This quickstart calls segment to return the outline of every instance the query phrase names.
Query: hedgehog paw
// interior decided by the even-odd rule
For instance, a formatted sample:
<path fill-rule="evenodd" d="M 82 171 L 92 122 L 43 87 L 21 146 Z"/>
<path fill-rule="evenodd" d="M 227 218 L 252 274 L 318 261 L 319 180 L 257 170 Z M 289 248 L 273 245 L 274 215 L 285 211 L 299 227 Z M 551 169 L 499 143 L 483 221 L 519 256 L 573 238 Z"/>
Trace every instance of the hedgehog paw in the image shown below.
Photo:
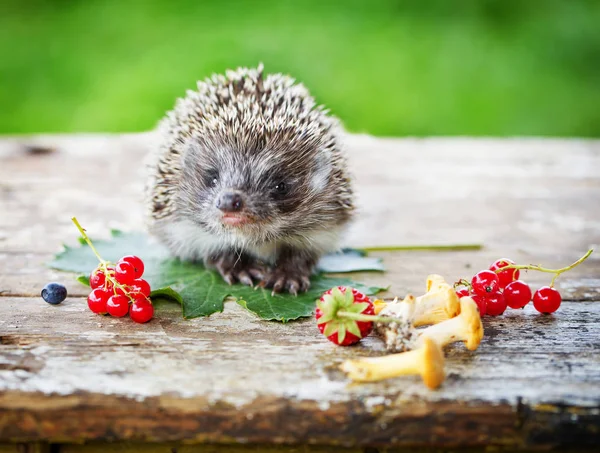
<path fill-rule="evenodd" d="M 300 292 L 306 292 L 310 286 L 310 273 L 300 273 L 296 270 L 291 271 L 291 270 L 283 268 L 274 268 L 269 274 L 261 283 L 260 285 L 267 288 L 272 288 L 272 294 L 286 291 L 292 294 L 296 295 Z"/>
<path fill-rule="evenodd" d="M 255 282 L 263 281 L 267 272 L 265 266 L 260 262 L 245 254 L 231 250 L 209 256 L 206 260 L 206 265 L 217 270 L 226 282 L 231 285 L 237 282 L 250 286 L 254 286 Z"/>

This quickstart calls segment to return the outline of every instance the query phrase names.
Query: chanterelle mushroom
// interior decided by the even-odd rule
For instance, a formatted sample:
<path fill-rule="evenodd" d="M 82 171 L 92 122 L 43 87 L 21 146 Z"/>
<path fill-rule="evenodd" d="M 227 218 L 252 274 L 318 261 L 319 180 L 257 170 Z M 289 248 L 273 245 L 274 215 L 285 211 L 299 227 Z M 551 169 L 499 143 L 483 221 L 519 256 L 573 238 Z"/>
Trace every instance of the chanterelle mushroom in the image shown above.
<path fill-rule="evenodd" d="M 483 327 L 477 306 L 471 297 L 465 296 L 460 299 L 460 305 L 461 311 L 459 316 L 429 327 L 421 331 L 417 344 L 427 342 L 426 338 L 434 340 L 441 348 L 452 342 L 464 341 L 468 350 L 475 350 L 479 345 L 483 336 Z"/>
<path fill-rule="evenodd" d="M 345 361 L 340 368 L 347 373 L 352 380 L 361 382 L 376 381 L 406 375 L 420 375 L 425 385 L 433 389 L 439 387 L 445 378 L 443 353 L 438 344 L 429 338 L 424 337 L 419 348 L 411 351 L 374 358 L 367 358 Z"/>
<path fill-rule="evenodd" d="M 429 276 L 427 280 L 427 285 L 428 291 L 423 296 L 417 297 L 415 307 L 413 325 L 419 326 L 438 323 L 455 317 L 460 311 L 460 303 L 455 291 L 442 277 L 434 274 Z"/>
<path fill-rule="evenodd" d="M 376 307 L 376 313 L 383 315 L 397 317 L 399 313 L 408 318 L 409 316 L 414 327 L 426 325 L 435 324 L 455 317 L 460 311 L 460 305 L 458 296 L 452 286 L 446 283 L 442 276 L 433 274 L 427 277 L 427 292 L 423 295 L 409 302 L 409 296 L 404 300 L 400 302 L 396 300 L 386 304 L 379 303 Z"/>

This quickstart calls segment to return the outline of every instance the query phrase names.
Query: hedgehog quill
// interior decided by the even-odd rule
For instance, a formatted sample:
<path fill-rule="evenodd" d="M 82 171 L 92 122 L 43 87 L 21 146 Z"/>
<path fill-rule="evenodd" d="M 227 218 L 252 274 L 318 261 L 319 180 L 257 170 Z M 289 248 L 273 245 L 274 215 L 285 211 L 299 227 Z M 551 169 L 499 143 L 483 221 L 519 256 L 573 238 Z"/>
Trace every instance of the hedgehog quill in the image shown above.
<path fill-rule="evenodd" d="M 197 91 L 188 91 L 158 125 L 159 139 L 150 157 L 147 190 L 150 232 L 166 244 L 174 255 L 184 260 L 203 261 L 208 267 L 215 268 L 228 283 L 258 284 L 278 292 L 302 293 L 310 287 L 310 276 L 319 257 L 338 248 L 339 238 L 354 213 L 353 194 L 343 146 L 341 124 L 323 106 L 317 105 L 305 87 L 290 77 L 280 74 L 265 75 L 261 64 L 257 69 L 242 68 L 198 82 Z"/>

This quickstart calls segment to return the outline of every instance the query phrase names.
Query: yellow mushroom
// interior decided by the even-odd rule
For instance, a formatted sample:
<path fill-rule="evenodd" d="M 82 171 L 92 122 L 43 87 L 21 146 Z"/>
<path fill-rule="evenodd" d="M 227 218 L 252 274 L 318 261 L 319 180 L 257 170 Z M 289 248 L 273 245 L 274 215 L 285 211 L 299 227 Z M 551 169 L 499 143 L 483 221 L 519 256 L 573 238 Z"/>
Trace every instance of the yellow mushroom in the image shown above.
<path fill-rule="evenodd" d="M 409 294 L 402 301 L 398 301 L 397 296 L 392 302 L 386 303 L 381 301 L 375 309 L 376 314 L 380 314 L 383 316 L 402 318 L 412 323 L 416 300 L 415 297 Z"/>
<path fill-rule="evenodd" d="M 375 314 L 377 315 L 389 304 L 386 302 L 382 299 L 377 299 L 373 301 L 374 311 Z M 397 298 L 393 301 L 396 302 Z"/>
<path fill-rule="evenodd" d="M 444 278 L 441 276 L 437 274 L 431 274 L 427 277 L 426 284 L 426 291 L 428 292 L 432 290 L 432 289 L 436 289 L 441 287 L 447 284 Z"/>
<path fill-rule="evenodd" d="M 417 344 L 423 344 L 430 339 L 434 340 L 442 348 L 450 343 L 461 341 L 465 342 L 467 349 L 471 350 L 475 350 L 479 345 L 483 336 L 483 327 L 477 306 L 471 297 L 465 296 L 460 299 L 460 315 L 435 325 L 430 326 L 421 331 Z"/>
<path fill-rule="evenodd" d="M 423 296 L 417 297 L 413 317 L 413 325 L 416 327 L 431 324 L 435 324 L 456 317 L 460 312 L 460 303 L 455 291 L 441 276 L 433 274 L 429 276 L 427 280 L 427 285 L 428 291 Z"/>
<path fill-rule="evenodd" d="M 437 343 L 427 337 L 423 337 L 421 346 L 415 350 L 373 358 L 365 358 L 354 360 L 347 360 L 341 365 L 341 369 L 347 373 L 350 379 L 361 382 L 377 381 L 405 375 L 420 375 L 426 386 L 432 389 L 439 387 L 445 378 L 443 352 Z"/>

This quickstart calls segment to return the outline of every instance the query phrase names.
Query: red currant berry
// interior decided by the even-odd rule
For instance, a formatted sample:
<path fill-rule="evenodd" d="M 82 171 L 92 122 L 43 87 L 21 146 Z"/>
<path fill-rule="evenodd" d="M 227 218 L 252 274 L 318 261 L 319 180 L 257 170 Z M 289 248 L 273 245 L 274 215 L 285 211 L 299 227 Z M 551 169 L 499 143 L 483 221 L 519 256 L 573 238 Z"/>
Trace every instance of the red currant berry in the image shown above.
<path fill-rule="evenodd" d="M 103 269 L 99 268 L 96 268 L 90 275 L 90 287 L 93 289 L 99 288 L 104 286 L 106 281 L 105 275 Z"/>
<path fill-rule="evenodd" d="M 135 271 L 135 278 L 137 279 L 141 278 L 144 272 L 145 267 L 143 262 L 139 257 L 132 255 L 127 255 L 120 259 L 119 262 L 127 262 L 133 266 Z"/>
<path fill-rule="evenodd" d="M 475 302 L 478 308 L 480 316 L 481 317 L 485 316 L 487 314 L 486 305 L 486 301 L 484 296 L 482 296 L 475 294 L 470 294 L 470 296 Z"/>
<path fill-rule="evenodd" d="M 133 321 L 139 323 L 144 323 L 149 321 L 153 318 L 154 310 L 153 305 L 147 301 L 137 300 L 130 306 L 130 316 Z"/>
<path fill-rule="evenodd" d="M 88 306 L 93 313 L 103 314 L 107 313 L 107 302 L 111 295 L 109 292 L 102 288 L 97 288 L 92 290 L 88 297 Z"/>
<path fill-rule="evenodd" d="M 509 308 L 518 309 L 525 307 L 530 301 L 532 297 L 532 293 L 529 285 L 519 279 L 508 284 L 504 289 L 503 294 Z"/>
<path fill-rule="evenodd" d="M 474 293 L 484 296 L 492 293 L 496 293 L 499 288 L 499 279 L 495 272 L 488 270 L 484 270 L 479 272 L 473 277 L 471 282 Z"/>
<path fill-rule="evenodd" d="M 106 304 L 107 312 L 111 315 L 117 317 L 122 317 L 126 315 L 129 311 L 129 300 L 126 296 L 120 295 L 112 295 L 108 300 Z"/>
<path fill-rule="evenodd" d="M 128 285 L 132 284 L 135 279 L 135 268 L 130 263 L 126 262 L 120 262 L 116 264 L 115 273 L 115 278 L 117 282 L 123 285 Z"/>
<path fill-rule="evenodd" d="M 561 296 L 559 292 L 555 289 L 548 286 L 544 286 L 536 291 L 533 297 L 533 303 L 536 310 L 541 313 L 553 313 L 560 307 L 561 303 Z"/>
<path fill-rule="evenodd" d="M 458 290 L 456 290 L 456 293 L 459 299 L 461 298 L 469 295 L 469 290 L 466 288 L 462 288 Z"/>
<path fill-rule="evenodd" d="M 497 316 L 503 314 L 507 307 L 506 301 L 502 293 L 496 292 L 484 297 L 486 305 L 486 313 L 491 316 Z"/>
<path fill-rule="evenodd" d="M 146 280 L 142 279 L 137 279 L 133 281 L 133 282 L 130 286 L 130 292 L 133 296 L 136 293 L 140 293 L 147 297 L 149 297 L 151 292 L 151 288 L 149 283 Z"/>
<path fill-rule="evenodd" d="M 519 279 L 520 271 L 517 269 L 508 269 L 504 271 L 495 272 L 499 279 L 499 288 L 502 289 L 512 282 Z M 506 266 L 515 264 L 512 260 L 508 259 L 501 259 L 496 261 L 490 266 L 490 270 L 494 272 Z"/>
<path fill-rule="evenodd" d="M 134 300 L 134 302 L 138 301 L 143 302 L 150 302 L 150 301 L 149 297 L 140 292 L 135 292 L 137 293 L 130 293 L 130 295 Z"/>

